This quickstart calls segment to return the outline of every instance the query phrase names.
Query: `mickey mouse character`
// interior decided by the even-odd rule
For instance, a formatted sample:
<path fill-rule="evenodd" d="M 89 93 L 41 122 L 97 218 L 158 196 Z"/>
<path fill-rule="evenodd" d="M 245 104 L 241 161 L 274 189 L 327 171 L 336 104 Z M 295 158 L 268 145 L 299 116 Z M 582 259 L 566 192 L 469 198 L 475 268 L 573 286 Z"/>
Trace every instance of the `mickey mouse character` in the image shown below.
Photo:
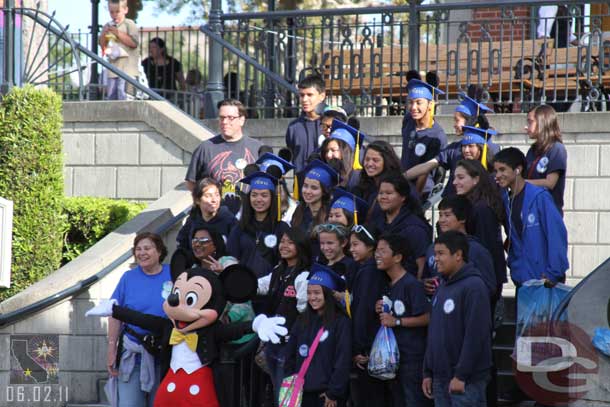
<path fill-rule="evenodd" d="M 252 331 L 257 332 L 261 341 L 279 343 L 279 336 L 286 335 L 287 329 L 281 325 L 285 322 L 283 317 L 268 318 L 264 315 L 257 316 L 252 323 L 248 322 L 229 324 L 222 324 L 218 319 L 225 307 L 227 300 L 236 303 L 244 302 L 254 296 L 257 286 L 257 279 L 249 269 L 239 264 L 229 266 L 219 276 L 211 271 L 200 267 L 190 268 L 192 263 L 189 255 L 179 249 L 171 259 L 172 291 L 163 304 L 163 308 L 169 319 L 137 312 L 117 305 L 115 300 L 106 300 L 86 313 L 86 316 L 110 316 L 121 321 L 140 326 L 160 337 L 161 349 L 160 359 L 163 379 L 155 396 L 154 407 L 219 407 L 214 385 L 211 365 L 218 356 L 220 342 L 225 342 L 236 339 Z"/>

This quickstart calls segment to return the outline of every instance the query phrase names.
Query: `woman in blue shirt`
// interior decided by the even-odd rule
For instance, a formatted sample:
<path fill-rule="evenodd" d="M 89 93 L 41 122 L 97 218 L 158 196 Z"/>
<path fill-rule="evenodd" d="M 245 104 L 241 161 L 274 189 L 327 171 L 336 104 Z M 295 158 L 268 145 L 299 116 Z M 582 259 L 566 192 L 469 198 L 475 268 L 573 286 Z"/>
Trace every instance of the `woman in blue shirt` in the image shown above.
<path fill-rule="evenodd" d="M 111 377 L 117 377 L 118 406 L 152 406 L 155 393 L 160 381 L 160 370 L 158 360 L 142 347 L 142 340 L 149 332 L 135 325 L 124 324 L 113 318 L 108 318 L 108 337 L 107 366 Z M 116 300 L 118 305 L 143 313 L 166 317 L 162 305 L 165 299 L 164 292 L 169 294 L 172 286 L 169 266 L 161 264 L 167 254 L 167 250 L 160 236 L 149 232 L 136 235 L 132 250 L 137 266 L 123 274 L 111 297 Z"/>

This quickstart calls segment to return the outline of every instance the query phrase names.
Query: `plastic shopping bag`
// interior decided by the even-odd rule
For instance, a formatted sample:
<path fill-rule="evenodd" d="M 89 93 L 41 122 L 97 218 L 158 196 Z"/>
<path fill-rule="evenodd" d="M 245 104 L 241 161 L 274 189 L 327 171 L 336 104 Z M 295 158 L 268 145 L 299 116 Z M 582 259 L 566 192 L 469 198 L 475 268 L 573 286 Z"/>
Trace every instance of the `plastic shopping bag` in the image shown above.
<path fill-rule="evenodd" d="M 531 280 L 526 282 L 519 288 L 517 298 L 517 307 L 516 342 L 512 356 L 518 365 L 525 363 L 535 366 L 541 361 L 557 356 L 558 347 L 537 338 L 534 344 L 525 338 L 531 337 L 540 338 L 552 338 L 554 329 L 561 329 L 560 324 L 567 318 L 563 314 L 556 321 L 552 320 L 553 315 L 558 306 L 570 291 L 571 287 L 560 283 L 553 286 L 545 284 L 545 280 Z"/>
<path fill-rule="evenodd" d="M 397 342 L 393 330 L 390 328 L 382 326 L 377 333 L 371 349 L 368 367 L 369 375 L 380 380 L 389 380 L 395 378 L 399 367 L 399 352 Z"/>

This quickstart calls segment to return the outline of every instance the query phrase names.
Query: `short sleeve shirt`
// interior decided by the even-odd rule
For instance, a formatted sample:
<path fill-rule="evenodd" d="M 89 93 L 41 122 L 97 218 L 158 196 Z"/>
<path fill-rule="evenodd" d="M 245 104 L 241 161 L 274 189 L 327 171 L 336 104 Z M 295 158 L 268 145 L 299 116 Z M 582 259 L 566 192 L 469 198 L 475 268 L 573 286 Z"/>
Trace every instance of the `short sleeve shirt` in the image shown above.
<path fill-rule="evenodd" d="M 554 189 L 548 192 L 550 192 L 557 207 L 561 213 L 564 202 L 564 196 L 567 165 L 567 152 L 563 143 L 555 142 L 551 146 L 543 155 L 537 155 L 533 146 L 528 151 L 526 156 L 527 166 L 527 179 L 545 179 L 547 175 L 557 171 L 559 177 Z"/>
<path fill-rule="evenodd" d="M 388 285 L 385 294 L 392 302 L 391 314 L 397 318 L 415 317 L 430 311 L 430 304 L 425 293 L 423 283 L 417 280 L 413 275 L 407 273 L 393 285 Z M 426 344 L 426 337 L 427 327 L 421 327 L 413 328 L 400 326 L 393 328 L 400 353 L 401 363 L 419 361 L 423 360 Z"/>
<path fill-rule="evenodd" d="M 142 66 L 148 81 L 149 87 L 154 89 L 177 90 L 176 81 L 176 74 L 182 72 L 182 66 L 179 61 L 171 57 L 168 58 L 168 63 L 164 65 L 157 65 L 151 58 L 147 58 L 142 62 Z"/>
<path fill-rule="evenodd" d="M 214 137 L 201 143 L 193 153 L 185 179 L 188 181 L 195 182 L 207 176 L 211 177 L 219 182 L 223 185 L 223 193 L 235 190 L 235 185 L 239 180 L 243 178 L 243 170 L 247 165 L 255 162 L 261 143 L 254 139 L 244 135 L 240 140 L 233 142 L 226 142 L 220 134 Z"/>
<path fill-rule="evenodd" d="M 125 52 L 127 56 L 114 59 L 109 62 L 119 69 L 132 76 L 137 77 L 139 73 L 138 65 L 139 59 L 139 50 L 137 46 L 139 43 L 138 27 L 133 20 L 125 18 L 121 23 L 117 25 L 117 30 L 127 33 L 136 45 L 136 48 L 131 48 L 120 42 L 118 44 Z M 115 78 L 117 75 L 107 70 L 107 74 L 109 78 Z"/>

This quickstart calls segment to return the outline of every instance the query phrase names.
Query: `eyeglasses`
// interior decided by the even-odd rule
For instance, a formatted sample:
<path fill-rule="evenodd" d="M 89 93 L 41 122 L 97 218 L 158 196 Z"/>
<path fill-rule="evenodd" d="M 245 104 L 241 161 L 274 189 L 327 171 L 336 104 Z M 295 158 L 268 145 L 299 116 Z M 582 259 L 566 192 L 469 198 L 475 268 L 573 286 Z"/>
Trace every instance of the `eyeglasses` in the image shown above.
<path fill-rule="evenodd" d="M 315 231 L 317 234 L 322 233 L 336 233 L 340 236 L 344 238 L 348 237 L 348 230 L 345 226 L 336 224 L 329 223 L 327 224 L 322 224 L 318 225 L 315 227 Z"/>
<path fill-rule="evenodd" d="M 192 241 L 192 245 L 205 245 L 213 241 L 209 238 L 193 238 Z"/>
<path fill-rule="evenodd" d="M 372 242 L 376 242 L 376 240 L 368 230 L 362 225 L 354 225 L 351 230 L 353 232 L 357 233 L 361 233 L 363 232 Z"/>
<path fill-rule="evenodd" d="M 218 118 L 219 122 L 228 121 L 228 122 L 232 122 L 241 117 L 242 116 L 219 116 Z"/>

